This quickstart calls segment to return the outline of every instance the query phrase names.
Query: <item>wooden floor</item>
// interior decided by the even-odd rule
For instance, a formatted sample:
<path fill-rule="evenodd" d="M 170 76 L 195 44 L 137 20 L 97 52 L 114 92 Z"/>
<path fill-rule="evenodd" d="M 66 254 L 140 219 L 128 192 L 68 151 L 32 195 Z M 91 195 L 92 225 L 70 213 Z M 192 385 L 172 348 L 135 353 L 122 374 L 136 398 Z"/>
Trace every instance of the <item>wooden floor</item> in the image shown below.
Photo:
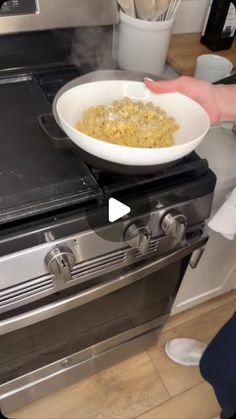
<path fill-rule="evenodd" d="M 174 364 L 167 358 L 163 349 L 166 341 L 173 337 L 189 337 L 201 340 L 206 343 L 210 341 L 223 324 L 227 321 L 236 309 L 236 290 L 188 311 L 170 318 L 163 331 L 157 344 L 133 357 L 121 362 L 110 368 L 67 388 L 34 403 L 11 414 L 11 418 L 28 419 L 100 419 L 104 418 L 111 419 L 116 418 L 123 419 L 128 418 L 151 419 L 208 419 L 218 414 L 220 409 L 210 386 L 201 377 L 197 367 L 184 367 Z"/>

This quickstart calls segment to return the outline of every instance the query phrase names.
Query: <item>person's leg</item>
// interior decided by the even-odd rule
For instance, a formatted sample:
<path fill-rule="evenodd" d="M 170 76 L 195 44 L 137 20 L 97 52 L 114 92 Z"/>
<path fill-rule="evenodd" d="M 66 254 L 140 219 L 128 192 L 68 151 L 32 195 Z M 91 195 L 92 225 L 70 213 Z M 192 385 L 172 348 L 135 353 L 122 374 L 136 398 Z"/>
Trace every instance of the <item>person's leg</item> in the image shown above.
<path fill-rule="evenodd" d="M 214 390 L 219 403 L 222 409 L 222 419 L 236 418 L 236 313 L 234 316 L 225 324 L 208 346 L 204 352 L 200 361 L 200 370 L 203 378 L 211 384 Z"/>

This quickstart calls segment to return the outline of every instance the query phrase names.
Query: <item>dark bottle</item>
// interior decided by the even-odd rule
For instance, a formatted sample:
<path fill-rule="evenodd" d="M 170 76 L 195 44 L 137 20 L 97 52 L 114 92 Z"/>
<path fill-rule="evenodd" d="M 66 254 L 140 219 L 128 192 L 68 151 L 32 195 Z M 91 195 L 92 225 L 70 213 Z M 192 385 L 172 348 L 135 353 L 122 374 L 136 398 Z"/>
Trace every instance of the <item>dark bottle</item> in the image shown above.
<path fill-rule="evenodd" d="M 232 45 L 236 30 L 236 0 L 212 0 L 209 7 L 201 37 L 201 43 L 205 45 L 209 48 L 214 51 L 219 50 L 229 49 Z"/>

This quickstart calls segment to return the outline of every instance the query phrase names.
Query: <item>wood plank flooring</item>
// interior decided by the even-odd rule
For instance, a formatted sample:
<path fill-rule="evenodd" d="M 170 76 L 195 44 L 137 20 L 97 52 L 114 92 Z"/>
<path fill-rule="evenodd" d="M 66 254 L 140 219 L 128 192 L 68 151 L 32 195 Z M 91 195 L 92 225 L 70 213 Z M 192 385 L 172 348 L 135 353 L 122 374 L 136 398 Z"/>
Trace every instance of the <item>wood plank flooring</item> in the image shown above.
<path fill-rule="evenodd" d="M 86 379 L 11 413 L 10 417 L 20 419 L 127 419 L 209 419 L 218 414 L 220 410 L 212 389 L 201 377 L 198 368 L 194 367 L 189 368 L 180 366 L 173 363 L 165 356 L 164 347 L 167 340 L 173 337 L 189 337 L 198 339 L 208 343 L 217 332 L 230 317 L 236 309 L 236 290 L 224 295 L 178 315 L 171 317 L 167 323 L 159 339 L 158 343 L 140 353 Z"/>

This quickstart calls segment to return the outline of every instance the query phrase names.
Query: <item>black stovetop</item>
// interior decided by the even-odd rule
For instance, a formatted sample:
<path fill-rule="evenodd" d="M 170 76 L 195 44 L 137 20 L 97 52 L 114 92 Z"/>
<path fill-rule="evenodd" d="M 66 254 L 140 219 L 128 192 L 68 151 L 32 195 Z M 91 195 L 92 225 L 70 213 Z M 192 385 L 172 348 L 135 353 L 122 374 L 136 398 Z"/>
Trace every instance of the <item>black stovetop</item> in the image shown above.
<path fill-rule="evenodd" d="M 30 72 L 5 74 L 0 77 L 0 135 L 1 139 L 0 148 L 0 225 L 42 214 L 51 213 L 66 208 L 76 206 L 84 207 L 96 202 L 98 206 L 112 195 L 118 197 L 134 195 L 151 192 L 178 185 L 183 188 L 187 183 L 202 177 L 209 172 L 207 161 L 193 153 L 174 166 L 156 174 L 145 176 L 132 176 L 111 174 L 87 166 L 80 158 L 77 147 L 70 141 L 55 141 L 44 133 L 39 121 L 41 116 L 47 120 L 47 116 L 51 125 L 50 129 L 55 131 L 59 130 L 51 114 L 51 103 L 57 91 L 67 82 L 84 72 L 72 65 L 64 65 L 49 69 Z M 209 191 L 200 191 L 200 195 Z"/>

